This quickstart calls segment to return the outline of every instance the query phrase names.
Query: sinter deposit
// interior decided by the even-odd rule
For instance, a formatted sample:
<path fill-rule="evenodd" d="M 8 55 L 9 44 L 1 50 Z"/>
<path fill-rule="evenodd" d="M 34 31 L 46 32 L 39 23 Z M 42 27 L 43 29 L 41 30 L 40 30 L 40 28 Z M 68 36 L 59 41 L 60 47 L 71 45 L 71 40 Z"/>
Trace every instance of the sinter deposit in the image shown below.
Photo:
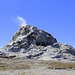
<path fill-rule="evenodd" d="M 0 48 L 0 57 L 15 58 L 23 58 L 32 59 L 47 60 L 55 60 L 66 61 L 64 60 L 71 61 L 75 61 L 75 50 L 72 46 L 65 44 L 58 43 L 56 39 L 50 34 L 42 30 L 36 29 L 38 28 L 33 26 L 27 25 L 25 26 L 20 26 L 18 30 L 9 42 L 9 43 L 5 45 L 1 50 Z"/>

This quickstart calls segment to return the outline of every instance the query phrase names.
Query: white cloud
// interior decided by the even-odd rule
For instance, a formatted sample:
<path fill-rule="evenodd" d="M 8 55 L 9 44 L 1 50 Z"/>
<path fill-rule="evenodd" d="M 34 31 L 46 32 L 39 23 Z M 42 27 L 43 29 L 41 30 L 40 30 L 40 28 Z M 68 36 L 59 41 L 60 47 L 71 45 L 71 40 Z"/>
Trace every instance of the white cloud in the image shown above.
<path fill-rule="evenodd" d="M 16 20 L 18 25 L 20 26 L 21 25 L 26 26 L 26 24 L 27 26 L 26 21 L 23 17 L 17 16 L 17 20 Z"/>

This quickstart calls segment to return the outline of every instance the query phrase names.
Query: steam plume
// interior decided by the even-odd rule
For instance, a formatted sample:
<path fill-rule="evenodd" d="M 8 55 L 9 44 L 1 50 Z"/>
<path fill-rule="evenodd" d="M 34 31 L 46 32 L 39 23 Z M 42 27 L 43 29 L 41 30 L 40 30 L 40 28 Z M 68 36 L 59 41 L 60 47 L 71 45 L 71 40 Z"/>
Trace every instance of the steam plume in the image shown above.
<path fill-rule="evenodd" d="M 23 17 L 17 16 L 17 22 L 19 26 L 21 25 L 26 26 L 26 24 L 27 26 L 26 21 Z"/>

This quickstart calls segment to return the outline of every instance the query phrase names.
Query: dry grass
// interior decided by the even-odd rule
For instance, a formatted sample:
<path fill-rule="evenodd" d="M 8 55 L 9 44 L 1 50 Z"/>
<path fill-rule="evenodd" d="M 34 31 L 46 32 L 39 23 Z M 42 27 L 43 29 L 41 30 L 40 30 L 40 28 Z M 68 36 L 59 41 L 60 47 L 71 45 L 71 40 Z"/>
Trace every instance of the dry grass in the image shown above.
<path fill-rule="evenodd" d="M 61 69 L 75 69 L 75 63 L 68 63 L 58 62 L 54 62 L 50 64 L 48 64 L 48 68 Z"/>
<path fill-rule="evenodd" d="M 1 59 L 0 60 L 0 71 L 11 70 L 20 70 L 24 69 L 22 70 L 30 69 L 34 69 L 38 68 L 39 69 L 45 67 L 43 68 L 52 69 L 75 69 L 75 63 L 65 63 L 61 62 L 49 61 L 44 61 L 34 60 L 20 59 L 7 59 L 3 58 Z"/>
<path fill-rule="evenodd" d="M 26 69 L 30 69 L 30 66 L 27 64 L 18 64 L 16 67 L 14 64 L 13 68 L 11 65 L 10 69 L 15 70 Z"/>
<path fill-rule="evenodd" d="M 17 64 L 13 65 L 1 64 L 0 67 L 0 71 L 11 70 L 19 70 L 26 69 L 30 69 L 30 66 L 27 64 Z"/>

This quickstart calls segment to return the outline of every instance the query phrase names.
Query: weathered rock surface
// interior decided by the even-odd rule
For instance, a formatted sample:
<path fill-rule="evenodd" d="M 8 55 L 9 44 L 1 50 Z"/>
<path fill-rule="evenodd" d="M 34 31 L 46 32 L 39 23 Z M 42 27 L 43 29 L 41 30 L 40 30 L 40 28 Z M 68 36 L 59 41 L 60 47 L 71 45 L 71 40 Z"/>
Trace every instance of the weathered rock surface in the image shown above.
<path fill-rule="evenodd" d="M 72 46 L 65 44 L 58 43 L 56 39 L 50 34 L 42 30 L 40 30 L 33 26 L 28 25 L 26 26 L 20 26 L 18 30 L 12 38 L 12 40 L 10 40 L 8 44 L 1 49 L 0 50 L 1 51 L 0 54 L 1 55 L 8 57 L 23 58 L 33 59 L 48 60 L 58 60 L 62 61 L 60 60 L 65 61 L 63 60 L 75 61 L 75 50 Z"/>

